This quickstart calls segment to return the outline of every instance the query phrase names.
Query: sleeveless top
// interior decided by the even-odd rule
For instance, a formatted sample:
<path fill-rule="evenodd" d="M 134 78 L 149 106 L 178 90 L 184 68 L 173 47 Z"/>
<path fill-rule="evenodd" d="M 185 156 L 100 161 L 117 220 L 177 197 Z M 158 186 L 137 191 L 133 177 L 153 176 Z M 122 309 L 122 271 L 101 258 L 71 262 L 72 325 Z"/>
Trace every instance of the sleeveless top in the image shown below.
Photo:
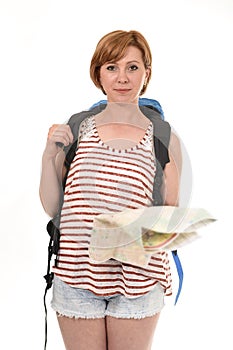
<path fill-rule="evenodd" d="M 135 146 L 124 150 L 112 148 L 106 144 L 100 139 L 95 123 L 94 116 L 86 118 L 82 126 L 79 144 L 67 177 L 60 223 L 60 246 L 57 265 L 53 267 L 53 272 L 66 283 L 73 287 L 86 289 L 97 295 L 106 296 L 121 294 L 131 298 L 141 296 L 148 292 L 159 282 L 164 289 L 165 295 L 172 295 L 171 280 L 171 274 L 167 252 L 160 251 L 152 256 L 147 267 L 143 268 L 120 262 L 113 259 L 99 263 L 89 257 L 88 250 L 94 218 L 98 214 L 123 211 L 125 209 L 134 209 L 152 205 L 152 195 L 154 179 L 156 175 L 155 161 L 153 151 L 153 126 L 151 122 L 142 140 Z"/>

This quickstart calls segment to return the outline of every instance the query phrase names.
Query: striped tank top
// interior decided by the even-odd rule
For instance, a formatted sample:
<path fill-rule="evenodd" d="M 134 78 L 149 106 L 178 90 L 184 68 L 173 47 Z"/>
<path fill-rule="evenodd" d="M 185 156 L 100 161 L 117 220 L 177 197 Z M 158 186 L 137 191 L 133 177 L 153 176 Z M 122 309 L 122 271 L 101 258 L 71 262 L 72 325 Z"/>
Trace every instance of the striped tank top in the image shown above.
<path fill-rule="evenodd" d="M 93 115 L 84 121 L 78 147 L 67 177 L 60 223 L 60 246 L 57 266 L 52 268 L 56 275 L 71 286 L 88 290 L 97 295 L 106 296 L 121 294 L 131 298 L 141 296 L 148 292 L 159 282 L 164 289 L 166 295 L 172 295 L 171 282 L 171 274 L 167 252 L 161 251 L 152 256 L 146 268 L 138 267 L 112 259 L 100 263 L 93 260 L 89 257 L 88 251 L 93 223 L 95 216 L 103 213 L 118 212 L 128 209 L 135 209 L 152 205 L 152 194 L 154 179 L 156 172 L 153 150 L 153 127 L 152 122 L 148 127 L 142 140 L 134 147 L 124 150 L 111 148 L 100 139 Z"/>

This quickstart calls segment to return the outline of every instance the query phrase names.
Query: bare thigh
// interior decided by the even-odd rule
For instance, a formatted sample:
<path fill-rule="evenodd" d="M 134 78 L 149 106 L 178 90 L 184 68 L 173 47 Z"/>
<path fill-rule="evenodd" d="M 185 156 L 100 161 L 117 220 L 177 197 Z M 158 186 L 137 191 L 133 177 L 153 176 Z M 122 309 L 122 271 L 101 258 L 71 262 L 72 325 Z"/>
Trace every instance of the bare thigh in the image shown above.
<path fill-rule="evenodd" d="M 141 319 L 123 319 L 107 316 L 106 321 L 107 330 L 108 346 L 108 350 L 150 350 L 152 344 L 154 333 L 159 317 L 159 313 L 154 316 Z"/>
<path fill-rule="evenodd" d="M 58 316 L 58 320 L 60 328 L 66 349 L 67 350 L 107 350 L 106 339 L 106 323 L 104 318 L 96 319 L 80 319 L 70 318 L 63 316 Z"/>

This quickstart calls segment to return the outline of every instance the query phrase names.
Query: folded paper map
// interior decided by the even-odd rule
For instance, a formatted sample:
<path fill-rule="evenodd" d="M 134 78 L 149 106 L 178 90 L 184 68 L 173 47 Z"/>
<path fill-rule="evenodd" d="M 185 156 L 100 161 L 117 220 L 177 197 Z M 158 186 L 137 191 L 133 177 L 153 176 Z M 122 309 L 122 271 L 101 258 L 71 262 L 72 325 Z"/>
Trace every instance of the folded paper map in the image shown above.
<path fill-rule="evenodd" d="M 101 214 L 95 217 L 94 222 L 89 249 L 89 255 L 94 260 L 100 262 L 113 258 L 119 261 L 142 267 L 146 267 L 152 255 L 160 250 L 175 250 L 195 240 L 200 237 L 196 230 L 216 220 L 205 209 L 199 208 L 185 208 L 170 206 L 156 206 L 137 209 L 129 209 L 121 212 L 113 213 Z"/>

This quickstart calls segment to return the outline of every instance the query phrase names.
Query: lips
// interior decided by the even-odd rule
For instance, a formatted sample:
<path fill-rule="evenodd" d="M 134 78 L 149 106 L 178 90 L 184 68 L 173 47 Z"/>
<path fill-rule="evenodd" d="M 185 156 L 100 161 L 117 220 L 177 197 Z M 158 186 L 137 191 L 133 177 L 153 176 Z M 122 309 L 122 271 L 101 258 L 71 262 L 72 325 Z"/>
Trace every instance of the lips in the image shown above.
<path fill-rule="evenodd" d="M 130 91 L 130 89 L 115 89 L 116 92 L 121 93 L 126 93 Z"/>

